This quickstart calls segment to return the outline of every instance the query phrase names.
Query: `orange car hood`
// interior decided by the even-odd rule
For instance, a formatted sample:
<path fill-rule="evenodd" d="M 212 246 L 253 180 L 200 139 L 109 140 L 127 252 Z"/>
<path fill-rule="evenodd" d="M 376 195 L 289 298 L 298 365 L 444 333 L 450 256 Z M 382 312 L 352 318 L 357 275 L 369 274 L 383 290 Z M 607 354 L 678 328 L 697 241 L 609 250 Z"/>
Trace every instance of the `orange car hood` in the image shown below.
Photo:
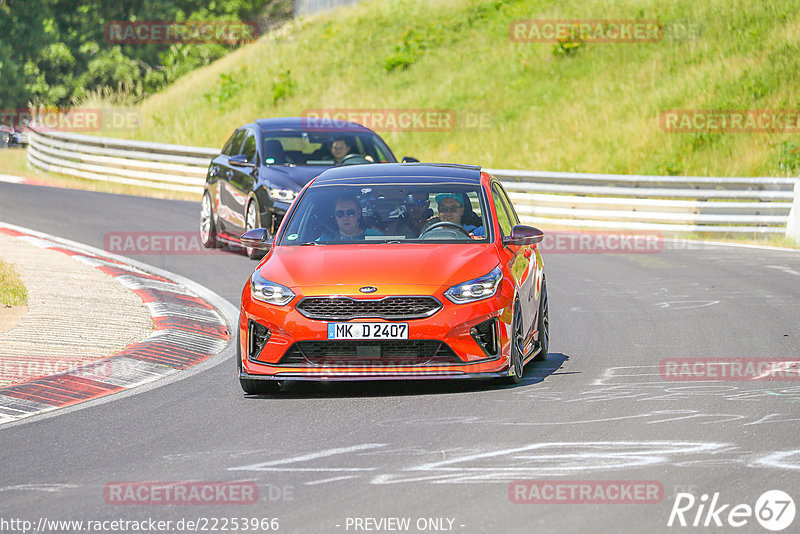
<path fill-rule="evenodd" d="M 260 274 L 270 280 L 295 288 L 322 286 L 405 285 L 450 286 L 485 275 L 498 265 L 498 260 L 492 244 L 349 244 L 348 245 L 282 246 L 274 248 L 260 269 Z"/>

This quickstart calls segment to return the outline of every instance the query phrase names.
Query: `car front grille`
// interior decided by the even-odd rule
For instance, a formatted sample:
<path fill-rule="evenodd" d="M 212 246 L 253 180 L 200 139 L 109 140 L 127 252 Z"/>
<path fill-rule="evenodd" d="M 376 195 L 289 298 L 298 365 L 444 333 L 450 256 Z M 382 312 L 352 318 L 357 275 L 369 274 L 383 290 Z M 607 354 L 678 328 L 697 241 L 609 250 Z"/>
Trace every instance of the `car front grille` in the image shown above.
<path fill-rule="evenodd" d="M 296 309 L 307 318 L 323 320 L 348 320 L 358 318 L 380 318 L 388 320 L 403 320 L 429 317 L 441 309 L 442 305 L 437 299 L 429 296 L 391 296 L 378 299 L 356 299 L 349 297 L 305 297 L 297 304 Z"/>
<path fill-rule="evenodd" d="M 308 341 L 296 342 L 289 348 L 281 359 L 278 365 L 361 366 L 378 366 L 382 367 L 401 366 L 423 366 L 462 363 L 448 345 L 440 341 L 434 340 L 333 340 L 331 341 Z"/>

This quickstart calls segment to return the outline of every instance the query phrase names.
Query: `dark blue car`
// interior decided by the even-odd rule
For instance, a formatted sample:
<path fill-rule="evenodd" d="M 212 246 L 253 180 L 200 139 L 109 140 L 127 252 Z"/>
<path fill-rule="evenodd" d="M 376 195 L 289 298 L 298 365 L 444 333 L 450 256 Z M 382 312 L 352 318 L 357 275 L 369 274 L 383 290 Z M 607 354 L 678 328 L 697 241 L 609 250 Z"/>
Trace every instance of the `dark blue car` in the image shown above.
<path fill-rule="evenodd" d="M 268 228 L 273 235 L 291 203 L 305 184 L 325 170 L 334 166 L 343 165 L 396 162 L 395 156 L 383 140 L 372 130 L 353 122 L 339 122 L 321 127 L 304 118 L 276 118 L 258 120 L 238 128 L 227 141 L 219 155 L 212 160 L 207 175 L 201 209 L 201 238 L 204 246 L 208 248 L 230 244 L 239 245 L 241 233 L 254 228 Z M 247 248 L 248 256 L 257 257 L 260 253 Z M 417 161 L 406 157 L 403 161 Z"/>

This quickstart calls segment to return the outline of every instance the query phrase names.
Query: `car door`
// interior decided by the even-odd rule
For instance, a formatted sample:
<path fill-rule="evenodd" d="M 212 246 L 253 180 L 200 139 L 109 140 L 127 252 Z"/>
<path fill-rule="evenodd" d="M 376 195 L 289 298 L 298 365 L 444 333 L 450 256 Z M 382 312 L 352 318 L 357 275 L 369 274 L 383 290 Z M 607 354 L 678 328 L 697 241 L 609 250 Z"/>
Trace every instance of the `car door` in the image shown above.
<path fill-rule="evenodd" d="M 235 220 L 237 231 L 244 232 L 247 204 L 250 194 L 254 189 L 258 171 L 260 167 L 260 162 L 256 132 L 247 127 L 246 132 L 239 154 L 246 156 L 247 162 L 252 163 L 255 167 L 233 166 L 232 176 L 227 183 L 227 190 L 230 200 L 231 210 L 236 212 L 237 216 Z"/>
<path fill-rule="evenodd" d="M 526 333 L 525 340 L 526 349 L 533 337 L 537 305 L 536 279 L 537 261 L 532 246 L 505 245 L 504 249 L 509 270 L 514 278 L 518 296 L 523 312 L 523 328 Z M 501 233 L 501 238 L 510 236 L 512 228 L 519 223 L 519 219 L 504 190 L 498 182 L 492 181 L 492 197 Z"/>
<path fill-rule="evenodd" d="M 236 130 L 223 149 L 222 153 L 212 161 L 210 173 L 216 180 L 215 195 L 214 202 L 222 232 L 234 232 L 238 227 L 236 223 L 237 215 L 232 210 L 234 202 L 229 192 L 230 182 L 234 176 L 234 168 L 229 161 L 231 156 L 238 154 L 247 132 L 245 128 Z"/>

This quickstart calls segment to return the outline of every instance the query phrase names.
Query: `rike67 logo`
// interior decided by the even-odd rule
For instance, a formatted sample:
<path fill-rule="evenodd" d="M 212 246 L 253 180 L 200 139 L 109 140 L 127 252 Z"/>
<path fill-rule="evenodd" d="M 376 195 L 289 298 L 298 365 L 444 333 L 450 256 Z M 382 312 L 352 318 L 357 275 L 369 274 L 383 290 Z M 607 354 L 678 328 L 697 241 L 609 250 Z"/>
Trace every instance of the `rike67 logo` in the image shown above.
<path fill-rule="evenodd" d="M 683 527 L 724 527 L 738 528 L 750 524 L 753 518 L 765 529 L 775 532 L 784 530 L 793 523 L 796 511 L 794 502 L 791 496 L 780 490 L 770 490 L 763 493 L 757 500 L 754 507 L 743 503 L 734 505 L 720 501 L 720 493 L 716 492 L 709 498 L 708 494 L 702 494 L 698 500 L 692 493 L 678 493 L 667 523 L 668 527 L 676 526 Z"/>

